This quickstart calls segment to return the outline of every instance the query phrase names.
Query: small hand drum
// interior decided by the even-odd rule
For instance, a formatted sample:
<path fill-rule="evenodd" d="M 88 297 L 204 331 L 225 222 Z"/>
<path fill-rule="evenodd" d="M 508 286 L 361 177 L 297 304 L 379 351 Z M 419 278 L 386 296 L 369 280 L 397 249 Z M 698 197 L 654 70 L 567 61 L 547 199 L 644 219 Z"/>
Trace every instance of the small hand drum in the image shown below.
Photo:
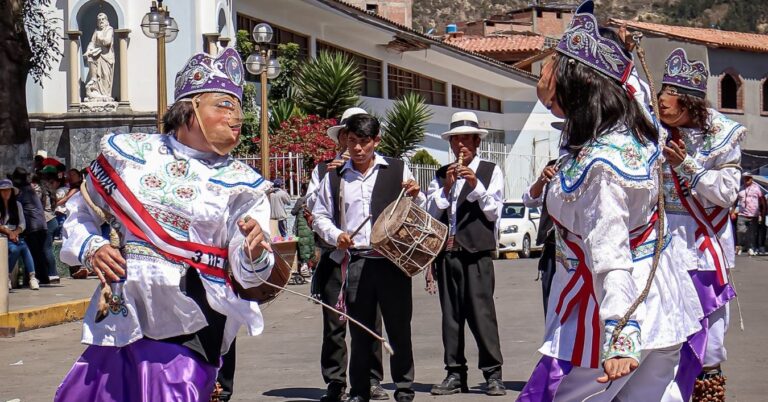
<path fill-rule="evenodd" d="M 448 227 L 433 217 L 409 198 L 400 198 L 390 204 L 379 216 L 372 229 L 371 240 L 372 247 L 399 267 L 409 277 L 414 276 L 430 266 L 433 261 L 443 248 L 448 232 Z"/>
<path fill-rule="evenodd" d="M 291 267 L 279 254 L 279 243 L 273 243 L 273 248 L 275 255 L 275 262 L 269 277 L 266 282 L 282 287 L 278 288 L 266 283 L 250 288 L 243 288 L 232 276 L 232 284 L 235 291 L 241 298 L 258 302 L 261 306 L 274 300 L 288 283 L 291 277 Z"/>

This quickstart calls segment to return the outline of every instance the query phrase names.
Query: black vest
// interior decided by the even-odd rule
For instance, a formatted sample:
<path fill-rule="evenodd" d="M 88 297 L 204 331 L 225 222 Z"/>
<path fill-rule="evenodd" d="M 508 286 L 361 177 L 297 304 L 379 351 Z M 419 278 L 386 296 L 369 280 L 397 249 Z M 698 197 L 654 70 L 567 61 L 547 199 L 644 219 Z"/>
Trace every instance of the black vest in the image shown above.
<path fill-rule="evenodd" d="M 378 217 L 385 208 L 392 202 L 396 200 L 402 188 L 404 162 L 401 160 L 384 157 L 389 165 L 380 165 L 372 192 L 372 197 L 370 209 L 371 221 L 371 225 L 375 224 Z M 341 173 L 342 165 L 336 169 L 328 172 L 331 192 L 334 200 L 334 222 L 337 227 L 341 228 L 340 220 L 339 189 L 340 191 Z"/>
<path fill-rule="evenodd" d="M 488 220 L 477 202 L 468 202 L 466 198 L 471 191 L 471 187 L 465 183 L 456 201 L 457 205 L 456 212 L 456 231 L 454 239 L 461 247 L 471 252 L 492 251 L 496 249 L 497 240 L 495 226 L 495 222 Z M 480 161 L 476 174 L 479 181 L 488 189 L 496 164 L 486 161 Z M 438 169 L 436 173 L 438 183 L 442 189 L 449 164 Z M 445 209 L 437 219 L 449 226 L 450 218 L 450 209 Z"/>

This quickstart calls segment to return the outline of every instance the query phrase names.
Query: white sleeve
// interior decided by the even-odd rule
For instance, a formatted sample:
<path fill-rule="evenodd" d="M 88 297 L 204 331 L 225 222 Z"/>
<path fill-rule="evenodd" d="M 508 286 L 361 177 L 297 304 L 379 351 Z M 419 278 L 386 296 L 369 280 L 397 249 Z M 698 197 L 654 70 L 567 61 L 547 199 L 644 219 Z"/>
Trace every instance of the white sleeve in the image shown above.
<path fill-rule="evenodd" d="M 312 211 L 317 198 L 317 192 L 320 184 L 319 171 L 318 166 L 315 166 L 311 174 L 311 178 L 307 188 L 306 195 L 307 195 L 306 202 L 307 210 Z"/>
<path fill-rule="evenodd" d="M 544 195 L 547 189 L 546 185 L 541 193 L 538 198 L 533 198 L 530 194 L 530 188 L 523 193 L 522 200 L 524 205 L 529 208 L 542 207 L 544 199 Z"/>
<path fill-rule="evenodd" d="M 110 243 L 101 234 L 101 228 L 102 220 L 87 204 L 80 191 L 69 199 L 66 204 L 69 214 L 63 225 L 62 235 L 63 241 L 60 256 L 61 261 L 66 264 L 72 266 L 82 265 L 91 268 L 90 257 L 101 247 Z M 95 204 L 104 209 L 108 208 L 91 184 L 90 177 L 86 182 L 90 197 Z"/>
<path fill-rule="evenodd" d="M 478 179 L 475 187 L 467 196 L 467 201 L 472 202 L 477 201 L 488 221 L 494 221 L 498 220 L 503 202 L 503 187 L 504 185 L 502 172 L 498 166 L 494 166 L 492 177 L 487 189 L 485 187 L 482 182 Z"/>
<path fill-rule="evenodd" d="M 318 189 L 316 201 L 312 210 L 312 215 L 314 216 L 313 229 L 324 241 L 330 245 L 336 245 L 338 237 L 344 232 L 336 226 L 333 221 L 334 209 L 334 200 L 331 193 L 329 175 L 327 175 L 321 182 Z"/>
<path fill-rule="evenodd" d="M 426 197 L 421 190 L 417 196 L 412 200 L 422 208 L 426 208 Z M 404 164 L 403 173 L 403 182 L 409 181 L 414 179 L 414 175 L 408 166 Z"/>
<path fill-rule="evenodd" d="M 443 186 L 440 185 L 440 184 L 436 175 L 430 183 L 427 192 L 427 210 L 433 217 L 438 218 L 444 211 L 450 207 L 450 203 L 445 195 Z"/>
<path fill-rule="evenodd" d="M 229 244 L 228 248 L 231 268 L 235 280 L 245 288 L 257 287 L 269 278 L 275 260 L 274 254 L 266 251 L 260 256 L 253 256 L 253 264 L 246 253 L 244 245 L 245 239 L 238 226 L 238 221 L 248 216 L 256 220 L 264 232 L 265 237 L 271 238 L 270 229 L 270 204 L 266 195 L 256 198 L 249 194 L 242 194 L 233 200 L 233 211 L 230 215 L 227 225 Z"/>
<path fill-rule="evenodd" d="M 741 160 L 740 147 L 737 143 L 730 152 L 717 157 L 715 169 L 706 169 L 689 155 L 675 170 L 680 177 L 684 177 L 691 186 L 695 197 L 705 199 L 714 204 L 728 209 L 736 200 L 740 185 L 741 173 L 737 167 L 720 167 L 726 165 L 739 165 Z"/>

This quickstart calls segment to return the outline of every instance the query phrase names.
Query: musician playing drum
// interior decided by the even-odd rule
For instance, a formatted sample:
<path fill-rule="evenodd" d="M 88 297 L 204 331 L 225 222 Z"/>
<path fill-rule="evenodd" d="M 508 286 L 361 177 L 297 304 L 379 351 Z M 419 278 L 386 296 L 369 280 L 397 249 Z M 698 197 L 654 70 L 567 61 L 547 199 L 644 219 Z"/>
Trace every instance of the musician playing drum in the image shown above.
<path fill-rule="evenodd" d="M 378 120 L 370 115 L 357 114 L 346 120 L 347 145 L 351 158 L 337 169 L 328 171 L 319 188 L 313 211 L 314 219 L 313 228 L 327 243 L 336 245 L 341 262 L 345 290 L 337 303 L 340 308 L 346 306 L 350 315 L 371 329 L 375 325 L 376 309 L 380 309 L 386 330 L 395 353 L 390 359 L 391 375 L 396 387 L 395 400 L 399 402 L 413 401 L 414 365 L 411 338 L 412 299 L 411 292 L 411 280 L 395 264 L 371 251 L 370 240 L 372 225 L 377 219 L 387 219 L 381 212 L 403 192 L 423 206 L 425 198 L 411 172 L 401 160 L 386 158 L 373 152 L 380 141 Z M 370 400 L 370 372 L 373 338 L 356 326 L 350 326 L 351 350 L 349 375 L 350 383 L 350 402 L 361 402 Z"/>
<path fill-rule="evenodd" d="M 198 401 L 212 394 L 221 354 L 227 351 L 239 328 L 244 325 L 251 336 L 263 331 L 263 318 L 257 302 L 242 299 L 232 290 L 234 280 L 244 288 L 259 287 L 270 275 L 275 258 L 263 241 L 270 236 L 260 228 L 269 228 L 269 203 L 265 193 L 270 184 L 252 169 L 228 155 L 238 143 L 243 116 L 241 102 L 244 73 L 239 53 L 228 47 L 216 58 L 203 53 L 194 55 L 176 77 L 175 101 L 164 118 L 165 134 L 109 134 L 102 139 L 98 158 L 91 164 L 84 188 L 66 204 L 70 214 L 65 224 L 61 260 L 68 265 L 82 265 L 94 270 L 110 291 L 107 304 L 103 293 L 97 289 L 84 318 L 82 342 L 89 345 L 64 379 L 55 396 L 55 401 Z M 115 231 L 109 241 L 102 237 L 100 226 L 105 219 Z"/>
<path fill-rule="evenodd" d="M 479 366 L 487 383 L 486 394 L 493 396 L 501 396 L 507 394 L 502 379 L 502 358 L 493 296 L 495 282 L 491 252 L 497 247 L 497 224 L 502 206 L 503 190 L 502 172 L 498 166 L 477 156 L 478 147 L 488 131 L 479 127 L 476 115 L 471 112 L 457 112 L 452 116 L 450 131 L 443 133 L 442 138 L 449 141 L 453 154 L 458 157 L 458 162 L 440 167 L 428 190 L 428 211 L 450 227 L 445 253 L 437 258 L 435 265 L 442 313 L 442 334 L 444 349 L 444 359 L 447 376 L 442 383 L 434 386 L 430 392 L 434 395 L 445 395 L 468 391 L 467 382 L 467 364 L 463 348 L 464 325 L 467 323 L 475 338 L 479 351 Z"/>
<path fill-rule="evenodd" d="M 322 377 L 327 385 L 327 393 L 321 397 L 320 402 L 342 402 L 347 386 L 347 369 L 346 320 L 341 320 L 338 314 L 323 308 L 323 333 L 320 364 Z M 368 113 L 357 106 L 344 111 L 338 125 L 329 128 L 326 133 L 337 145 L 337 154 L 334 159 L 321 162 L 312 171 L 310 184 L 307 189 L 307 201 L 306 205 L 308 222 L 312 222 L 311 211 L 315 203 L 320 183 L 327 173 L 341 166 L 348 160 L 346 122 L 351 116 Z M 330 255 L 334 248 L 324 242 L 320 241 L 321 256 L 313 277 L 312 286 L 312 293 L 329 305 L 336 304 L 342 285 L 341 266 L 331 259 Z M 380 343 L 374 343 L 370 377 L 371 391 L 371 400 L 385 400 L 390 398 L 380 384 L 383 377 L 382 350 Z M 381 332 L 381 315 L 377 312 L 375 330 Z"/>

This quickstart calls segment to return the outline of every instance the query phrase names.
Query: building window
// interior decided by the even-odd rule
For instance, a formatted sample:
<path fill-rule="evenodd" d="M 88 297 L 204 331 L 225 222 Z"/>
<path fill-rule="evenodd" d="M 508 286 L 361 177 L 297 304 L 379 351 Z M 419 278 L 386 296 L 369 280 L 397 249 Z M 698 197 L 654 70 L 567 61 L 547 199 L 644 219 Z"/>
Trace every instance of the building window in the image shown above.
<path fill-rule="evenodd" d="M 727 110 L 742 110 L 742 84 L 740 79 L 732 72 L 726 72 L 720 80 L 720 108 Z"/>
<path fill-rule="evenodd" d="M 374 13 L 378 13 L 378 5 L 374 3 L 367 3 L 366 6 L 366 11 Z"/>
<path fill-rule="evenodd" d="M 766 77 L 763 81 L 761 85 L 761 100 L 762 98 L 761 114 L 768 114 L 768 77 Z"/>
<path fill-rule="evenodd" d="M 558 19 L 562 19 L 562 13 L 561 11 L 557 11 L 556 14 L 556 18 Z"/>
<path fill-rule="evenodd" d="M 541 10 L 536 10 L 536 17 L 538 18 L 542 18 L 543 16 L 543 11 Z"/>
<path fill-rule="evenodd" d="M 382 62 L 378 60 L 368 58 L 362 55 L 343 49 L 334 46 L 323 42 L 317 41 L 316 49 L 318 53 L 322 51 L 337 52 L 341 53 L 351 58 L 357 65 L 363 77 L 363 82 L 361 96 L 381 98 L 383 96 L 382 91 Z"/>
<path fill-rule="evenodd" d="M 452 88 L 452 107 L 456 108 L 481 111 L 497 113 L 501 113 L 501 101 L 480 94 L 454 85 Z"/>
<path fill-rule="evenodd" d="M 420 94 L 425 100 L 427 104 L 442 106 L 446 106 L 446 83 L 441 81 L 390 65 L 388 67 L 388 87 L 390 99 L 396 99 L 408 93 L 413 92 Z"/>
<path fill-rule="evenodd" d="M 262 22 L 267 22 L 273 28 L 274 36 L 271 42 L 266 45 L 269 49 L 276 50 L 279 44 L 292 43 L 296 43 L 299 47 L 299 60 L 307 60 L 309 56 L 309 36 L 294 32 L 273 24 L 267 21 L 264 21 L 242 14 L 237 13 L 237 30 L 246 30 L 250 34 L 255 26 Z"/>

